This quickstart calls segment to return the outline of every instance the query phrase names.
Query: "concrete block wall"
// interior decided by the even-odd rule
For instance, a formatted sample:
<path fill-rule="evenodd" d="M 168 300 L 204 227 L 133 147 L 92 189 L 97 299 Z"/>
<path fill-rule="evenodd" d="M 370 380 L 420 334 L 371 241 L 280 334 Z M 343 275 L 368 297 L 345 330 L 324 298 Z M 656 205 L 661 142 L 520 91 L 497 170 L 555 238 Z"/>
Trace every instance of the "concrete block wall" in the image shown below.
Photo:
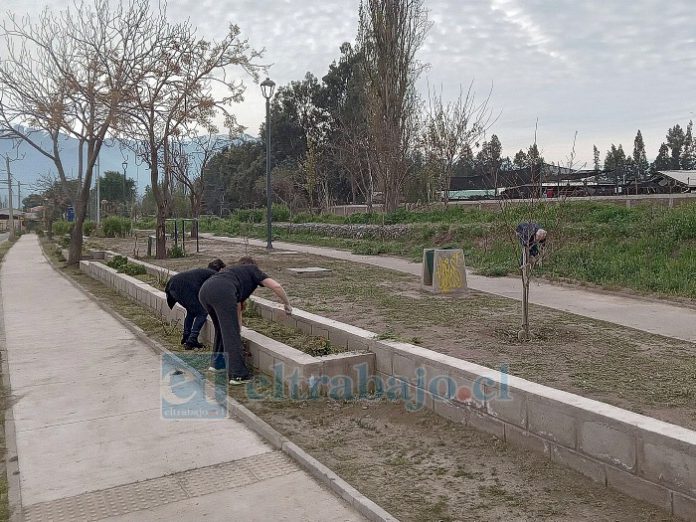
<path fill-rule="evenodd" d="M 345 353 L 324 357 L 314 357 L 249 329 L 242 327 L 242 337 L 250 353 L 252 366 L 273 379 L 280 378 L 287 386 L 290 382 L 297 386 L 298 393 L 306 393 L 313 389 L 322 394 L 330 393 L 333 384 L 337 391 L 344 390 L 342 377 L 356 375 L 372 375 L 374 371 L 374 354 L 369 352 L 357 353 Z M 182 325 L 185 317 L 185 310 L 177 304 L 171 311 L 167 305 L 165 293 L 154 288 L 139 279 L 123 274 L 101 263 L 83 260 L 79 263 L 82 271 L 150 309 L 170 323 Z M 209 317 L 207 323 L 201 333 L 201 338 L 212 345 L 214 340 L 214 328 Z M 357 393 L 359 382 L 352 378 L 348 382 L 356 386 L 352 391 Z M 292 317 L 285 324 L 292 324 Z"/>
<path fill-rule="evenodd" d="M 696 521 L 696 432 L 600 402 L 538 384 L 469 362 L 406 343 L 382 340 L 373 332 L 297 309 L 288 318 L 279 303 L 252 296 L 263 317 L 299 328 L 309 333 L 329 339 L 333 343 L 360 352 L 368 351 L 373 357 L 370 362 L 371 378 L 404 400 L 408 409 L 427 408 L 448 419 L 493 435 L 513 445 L 542 454 L 556 463 L 572 468 L 595 481 L 656 505 L 681 518 Z M 269 367 L 268 354 L 260 366 Z M 355 366 L 345 373 L 356 375 Z M 163 270 L 150 264 L 148 270 Z M 277 360 L 282 360 L 282 353 L 278 352 Z"/>
<path fill-rule="evenodd" d="M 600 402 L 538 384 L 469 362 L 406 343 L 376 339 L 376 333 L 296 309 L 293 320 L 315 333 L 354 350 L 369 349 L 375 356 L 375 377 L 383 383 L 398 381 L 401 385 L 401 393 L 409 408 L 427 408 L 448 419 L 493 435 L 513 445 L 542 454 L 556 463 L 572 468 L 595 481 L 656 505 L 677 516 L 689 520 L 696 520 L 696 432 Z M 283 322 L 281 305 L 254 297 L 254 301 L 265 316 Z"/>

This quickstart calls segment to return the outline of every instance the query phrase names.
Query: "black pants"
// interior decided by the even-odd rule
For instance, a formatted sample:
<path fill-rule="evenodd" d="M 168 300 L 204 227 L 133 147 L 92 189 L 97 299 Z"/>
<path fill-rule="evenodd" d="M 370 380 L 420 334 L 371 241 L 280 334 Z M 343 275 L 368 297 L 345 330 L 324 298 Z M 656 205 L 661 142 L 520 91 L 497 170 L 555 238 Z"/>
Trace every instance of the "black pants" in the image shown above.
<path fill-rule="evenodd" d="M 167 290 L 167 299 L 171 309 L 178 302 L 186 311 L 186 315 L 183 327 L 183 340 L 194 344 L 198 343 L 198 338 L 201 330 L 205 324 L 208 313 L 201 303 L 196 295 L 192 295 L 188 292 L 181 295 L 174 289 Z"/>
<path fill-rule="evenodd" d="M 237 314 L 238 290 L 234 283 L 213 277 L 207 280 L 203 285 L 199 293 L 199 300 L 210 315 L 215 328 L 215 338 L 211 365 L 216 368 L 222 368 L 224 361 L 223 353 L 226 357 L 228 365 L 228 374 L 230 378 L 247 378 L 250 374 L 244 359 L 240 328 Z"/>

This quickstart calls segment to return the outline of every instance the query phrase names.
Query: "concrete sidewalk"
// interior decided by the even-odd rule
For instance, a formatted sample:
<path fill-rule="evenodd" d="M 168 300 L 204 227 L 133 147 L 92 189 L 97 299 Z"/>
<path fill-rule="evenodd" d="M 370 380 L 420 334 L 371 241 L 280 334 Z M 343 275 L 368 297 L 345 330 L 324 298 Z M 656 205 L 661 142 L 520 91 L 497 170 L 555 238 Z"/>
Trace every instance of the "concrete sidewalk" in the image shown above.
<path fill-rule="evenodd" d="M 0 275 L 5 334 L 12 396 L 24 520 L 201 520 L 219 521 L 226 520 L 364 520 L 356 512 L 313 480 L 283 453 L 276 451 L 237 420 L 164 420 L 161 416 L 161 371 L 160 355 L 53 270 L 43 256 L 35 235 L 23 236 L 6 256 Z"/>
<path fill-rule="evenodd" d="M 586 290 L 563 287 L 545 283 L 533 282 L 530 291 L 530 302 L 539 305 L 664 336 L 696 343 L 696 310 L 665 303 L 642 299 L 598 293 Z M 358 255 L 346 251 L 323 247 L 277 241 L 273 242 L 275 248 L 371 265 L 411 274 L 421 277 L 421 264 L 394 257 Z M 469 288 L 517 300 L 521 300 L 522 288 L 520 278 L 507 277 L 493 278 L 476 275 L 467 270 L 467 281 Z M 200 234 L 204 238 L 243 244 L 247 242 L 251 246 L 265 247 L 265 241 L 239 238 L 220 237 L 209 234 Z"/>

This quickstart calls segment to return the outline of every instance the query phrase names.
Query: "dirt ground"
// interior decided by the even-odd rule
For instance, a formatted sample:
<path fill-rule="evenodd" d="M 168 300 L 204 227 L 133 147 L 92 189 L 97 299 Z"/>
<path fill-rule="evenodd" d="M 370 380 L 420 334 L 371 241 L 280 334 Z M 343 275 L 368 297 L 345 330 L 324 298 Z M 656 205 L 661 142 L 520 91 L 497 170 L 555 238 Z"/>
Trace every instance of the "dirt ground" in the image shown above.
<path fill-rule="evenodd" d="M 555 465 L 538 455 L 511 447 L 497 439 L 454 423 L 426 411 L 408 412 L 402 405 L 381 400 L 339 401 L 324 399 L 309 401 L 248 400 L 244 389 L 232 387 L 233 396 L 270 424 L 401 520 L 419 522 L 454 521 L 533 521 L 542 520 L 565 521 L 671 521 L 671 517 L 657 508 L 607 489 L 572 471 Z M 65 272 L 104 304 L 139 326 L 151 337 L 173 351 L 180 351 L 178 329 L 166 325 L 148 311 L 111 289 L 73 269 Z"/>
<path fill-rule="evenodd" d="M 494 368 L 506 367 L 508 372 L 527 379 L 622 407 L 696 430 L 696 345 L 537 306 L 530 307 L 534 338 L 530 343 L 519 343 L 516 337 L 522 305 L 515 301 L 475 292 L 462 297 L 434 296 L 420 292 L 418 279 L 409 275 L 358 264 L 303 254 L 268 253 L 263 249 L 210 240 L 200 240 L 201 252 L 184 258 L 152 262 L 177 270 L 204 265 L 217 256 L 230 261 L 246 253 L 255 256 L 264 270 L 283 283 L 293 303 L 300 308 L 376 332 L 383 338 L 392 338 L 414 343 L 435 351 Z M 330 276 L 316 278 L 299 278 L 288 273 L 287 267 L 319 266 L 331 269 Z M 95 239 L 92 244 L 133 255 L 134 239 Z M 138 253 L 146 252 L 146 239 L 138 240 Z M 270 298 L 274 297 L 262 290 L 258 294 Z"/>
<path fill-rule="evenodd" d="M 495 438 L 461 426 L 425 411 L 409 414 L 402 405 L 381 401 L 337 402 L 329 399 L 305 402 L 246 402 L 253 411 L 402 521 L 536 521 L 541 520 L 644 521 L 671 520 L 669 516 L 655 508 L 607 489 L 538 455 L 513 448 Z"/>

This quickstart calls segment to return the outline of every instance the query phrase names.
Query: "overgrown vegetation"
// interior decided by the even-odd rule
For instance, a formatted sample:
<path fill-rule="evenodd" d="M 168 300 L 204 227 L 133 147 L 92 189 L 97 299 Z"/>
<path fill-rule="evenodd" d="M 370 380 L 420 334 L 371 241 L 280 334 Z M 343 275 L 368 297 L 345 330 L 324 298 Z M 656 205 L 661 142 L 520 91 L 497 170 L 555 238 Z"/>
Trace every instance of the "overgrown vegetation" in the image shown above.
<path fill-rule="evenodd" d="M 548 248 L 552 250 L 536 273 L 546 278 L 594 284 L 609 288 L 626 288 L 638 291 L 673 296 L 696 297 L 696 279 L 684 275 L 696 272 L 696 205 L 686 204 L 672 209 L 650 205 L 628 208 L 617 205 L 587 201 L 550 206 L 545 211 L 545 219 L 558 224 L 558 228 L 549 228 Z M 524 209 L 511 208 L 504 213 L 466 208 L 454 208 L 421 212 L 401 210 L 390 214 L 355 214 L 348 217 L 301 214 L 294 217 L 293 221 L 345 224 L 410 224 L 408 236 L 397 240 L 352 239 L 322 236 L 305 232 L 295 233 L 280 226 L 274 227 L 274 238 L 349 249 L 360 254 L 389 254 L 420 260 L 424 247 L 441 246 L 457 246 L 464 249 L 467 264 L 485 275 L 498 276 L 517 273 L 518 254 L 510 237 L 517 221 L 525 220 Z M 240 223 L 234 217 L 226 220 L 203 221 L 204 230 L 221 234 L 240 235 Z M 265 227 L 249 226 L 247 236 L 265 238 Z"/>
<path fill-rule="evenodd" d="M 343 352 L 346 350 L 331 344 L 329 340 L 324 338 L 305 334 L 301 330 L 274 322 L 263 319 L 256 307 L 252 303 L 245 308 L 243 317 L 246 326 L 255 331 L 316 357 L 334 354 Z"/>

